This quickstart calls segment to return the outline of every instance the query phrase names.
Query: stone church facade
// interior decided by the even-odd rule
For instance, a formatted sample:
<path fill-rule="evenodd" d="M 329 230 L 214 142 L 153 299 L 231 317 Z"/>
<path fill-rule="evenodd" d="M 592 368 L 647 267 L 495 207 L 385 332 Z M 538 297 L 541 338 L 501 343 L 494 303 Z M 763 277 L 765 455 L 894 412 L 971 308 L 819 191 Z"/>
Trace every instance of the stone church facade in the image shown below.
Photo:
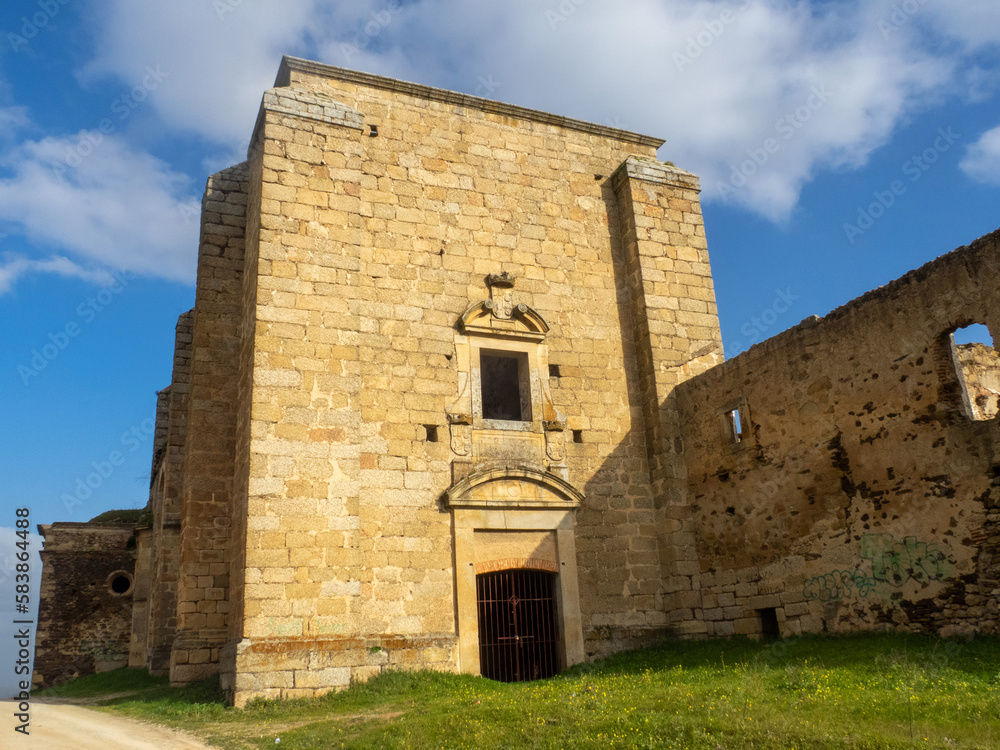
<path fill-rule="evenodd" d="M 203 204 L 195 308 L 179 317 L 171 385 L 159 393 L 149 520 L 127 538 L 132 568 L 128 662 L 183 683 L 219 672 L 230 699 L 312 696 L 389 669 L 427 667 L 526 680 L 658 638 L 896 628 L 944 633 L 1000 633 L 1000 419 L 1000 366 L 994 347 L 955 345 L 952 331 L 976 322 L 1000 333 L 1000 232 L 953 252 L 819 319 L 813 318 L 724 362 L 696 176 L 656 159 L 659 139 L 401 81 L 285 57 L 274 88 L 265 92 L 246 161 L 209 178 Z M 36 682 L 54 682 L 74 645 L 40 632 Z M 80 548 L 126 544 L 121 532 L 79 534 Z M 45 575 L 64 564 L 53 548 Z"/>

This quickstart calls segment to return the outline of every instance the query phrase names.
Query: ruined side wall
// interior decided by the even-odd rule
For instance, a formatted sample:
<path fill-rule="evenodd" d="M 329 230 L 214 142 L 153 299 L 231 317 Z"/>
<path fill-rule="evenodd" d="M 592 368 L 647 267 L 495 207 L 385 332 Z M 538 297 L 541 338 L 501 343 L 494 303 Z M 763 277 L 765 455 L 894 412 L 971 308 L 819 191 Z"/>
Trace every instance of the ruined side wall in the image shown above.
<path fill-rule="evenodd" d="M 153 516 L 150 561 L 151 579 L 148 592 L 148 619 L 146 629 L 146 663 L 151 674 L 162 675 L 168 672 L 176 625 L 176 604 L 179 562 L 181 502 L 181 486 L 184 469 L 188 395 L 190 388 L 193 316 L 193 309 L 179 316 L 175 331 L 175 342 L 171 385 L 158 396 L 156 437 L 166 426 L 166 436 L 162 454 L 154 451 L 154 461 L 160 461 L 151 490 L 150 503 Z M 168 414 L 164 418 L 160 407 L 165 396 Z"/>
<path fill-rule="evenodd" d="M 470 305 L 490 296 L 483 277 L 506 271 L 517 277 L 513 297 L 543 315 L 551 327 L 545 342 L 558 376 L 545 372 L 553 402 L 582 441 L 566 443 L 567 480 L 586 494 L 576 525 L 583 627 L 597 650 L 609 624 L 624 621 L 642 632 L 663 627 L 657 517 L 654 511 L 631 327 L 622 320 L 629 291 L 621 277 L 618 202 L 608 178 L 632 154 L 653 158 L 655 144 L 611 137 L 605 129 L 577 130 L 422 98 L 414 93 L 296 73 L 289 83 L 305 91 L 274 89 L 265 101 L 252 160 L 260 159 L 261 189 L 258 276 L 253 298 L 254 362 L 248 444 L 246 575 L 242 640 L 233 644 L 235 698 L 312 695 L 391 665 L 457 666 L 451 517 L 438 500 L 454 480 L 445 412 L 459 398 L 455 322 Z M 677 230 L 695 236 L 700 228 L 680 216 Z M 628 535 L 643 536 L 646 546 L 630 551 Z M 430 441 L 425 425 L 438 428 L 439 442 Z"/>
<path fill-rule="evenodd" d="M 133 595 L 132 628 L 130 647 L 129 667 L 148 667 L 150 650 L 149 635 L 151 600 L 154 584 L 154 573 L 157 563 L 154 559 L 155 537 L 153 527 L 158 514 L 162 514 L 162 500 L 165 477 L 165 462 L 169 432 L 170 386 L 157 393 L 156 411 L 148 502 L 135 534 L 137 542 L 137 553 L 135 569 L 135 589 Z"/>
<path fill-rule="evenodd" d="M 79 523 L 57 523 L 38 526 L 45 543 L 41 554 L 42 572 L 33 677 L 34 687 L 48 687 L 81 676 L 128 665 L 132 612 L 132 577 L 135 556 L 128 543 L 133 531 L 130 524 L 107 525 Z M 129 580 L 129 589 L 121 594 L 114 593 L 109 586 L 118 573 Z"/>
<path fill-rule="evenodd" d="M 952 353 L 951 330 L 972 323 L 986 323 L 995 338 L 1000 332 L 1000 232 L 930 263 L 830 313 L 825 319 L 804 322 L 679 387 L 691 499 L 697 510 L 697 540 L 701 571 L 702 613 L 710 635 L 762 632 L 758 610 L 774 608 L 783 633 L 892 628 L 949 633 L 969 631 L 998 632 L 1000 577 L 1000 421 L 973 421 L 966 414 Z M 735 443 L 725 413 L 738 408 L 744 421 L 743 440 Z"/>
<path fill-rule="evenodd" d="M 170 662 L 171 682 L 187 682 L 219 671 L 220 650 L 227 639 L 230 537 L 236 445 L 236 419 L 245 216 L 248 188 L 246 164 L 241 164 L 220 172 L 208 179 L 202 205 L 202 220 L 192 338 L 191 382 L 188 403 L 182 498 L 176 632 Z"/>
<path fill-rule="evenodd" d="M 134 529 L 135 546 L 134 573 L 128 666 L 138 668 L 147 668 L 149 613 L 149 599 L 152 582 L 152 568 L 153 534 L 150 526 Z"/>

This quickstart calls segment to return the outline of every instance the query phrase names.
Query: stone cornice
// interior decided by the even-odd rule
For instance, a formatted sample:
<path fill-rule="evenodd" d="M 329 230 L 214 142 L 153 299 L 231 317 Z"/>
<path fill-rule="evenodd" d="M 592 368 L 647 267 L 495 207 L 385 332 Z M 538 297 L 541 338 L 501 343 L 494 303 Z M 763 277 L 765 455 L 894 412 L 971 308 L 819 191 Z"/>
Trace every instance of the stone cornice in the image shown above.
<path fill-rule="evenodd" d="M 701 191 L 700 179 L 694 174 L 678 168 L 672 165 L 652 159 L 632 156 L 625 160 L 612 177 L 613 181 L 628 178 L 692 189 Z"/>
<path fill-rule="evenodd" d="M 663 139 L 548 113 L 466 94 L 319 63 L 284 55 L 275 83 L 276 87 L 290 86 L 292 72 L 300 72 L 413 96 L 418 98 L 466 107 L 501 116 L 541 123 L 583 132 L 610 139 L 657 148 L 665 143 Z"/>

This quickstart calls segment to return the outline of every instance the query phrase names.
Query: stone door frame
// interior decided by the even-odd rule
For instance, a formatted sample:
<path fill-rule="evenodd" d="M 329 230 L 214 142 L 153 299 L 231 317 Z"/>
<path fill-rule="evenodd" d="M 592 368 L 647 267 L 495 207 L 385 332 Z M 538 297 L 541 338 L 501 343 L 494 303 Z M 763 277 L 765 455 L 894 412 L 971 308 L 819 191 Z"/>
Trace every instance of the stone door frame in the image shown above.
<path fill-rule="evenodd" d="M 446 502 L 453 514 L 456 607 L 459 644 L 459 668 L 462 673 L 481 674 L 476 579 L 476 573 L 521 567 L 536 568 L 556 573 L 555 590 L 560 631 L 560 666 L 562 670 L 585 659 L 575 543 L 575 513 L 584 496 L 566 481 L 551 473 L 527 467 L 505 467 L 474 473 L 456 483 L 445 495 Z M 551 568 L 543 562 L 529 559 L 506 559 L 480 565 L 478 571 L 475 559 L 475 535 L 477 531 L 535 532 L 544 531 L 555 532 L 556 558 Z M 496 493 L 497 483 L 512 491 Z"/>

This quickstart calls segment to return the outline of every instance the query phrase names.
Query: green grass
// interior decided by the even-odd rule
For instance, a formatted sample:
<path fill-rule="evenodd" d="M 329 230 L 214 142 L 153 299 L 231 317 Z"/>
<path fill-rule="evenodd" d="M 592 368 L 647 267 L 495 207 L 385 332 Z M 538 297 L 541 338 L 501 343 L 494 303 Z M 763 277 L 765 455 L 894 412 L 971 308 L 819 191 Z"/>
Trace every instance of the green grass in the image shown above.
<path fill-rule="evenodd" d="M 144 513 L 144 509 L 119 509 L 106 511 L 91 519 L 88 523 L 137 523 Z"/>
<path fill-rule="evenodd" d="M 508 685 L 474 677 L 427 672 L 389 673 L 343 692 L 316 699 L 283 702 L 257 701 L 241 711 L 222 706 L 216 685 L 209 681 L 176 690 L 138 670 L 122 670 L 81 679 L 60 690 L 61 694 L 88 696 L 136 691 L 105 700 L 107 710 L 188 730 L 223 748 L 273 748 L 279 736 L 281 750 L 316 748 L 681 748 L 685 750 L 749 748 L 781 750 L 935 748 L 1000 748 L 1000 639 L 944 640 L 922 636 L 892 634 L 805 638 L 768 643 L 744 640 L 667 642 L 658 647 L 622 654 L 595 664 L 580 665 L 551 680 Z"/>

